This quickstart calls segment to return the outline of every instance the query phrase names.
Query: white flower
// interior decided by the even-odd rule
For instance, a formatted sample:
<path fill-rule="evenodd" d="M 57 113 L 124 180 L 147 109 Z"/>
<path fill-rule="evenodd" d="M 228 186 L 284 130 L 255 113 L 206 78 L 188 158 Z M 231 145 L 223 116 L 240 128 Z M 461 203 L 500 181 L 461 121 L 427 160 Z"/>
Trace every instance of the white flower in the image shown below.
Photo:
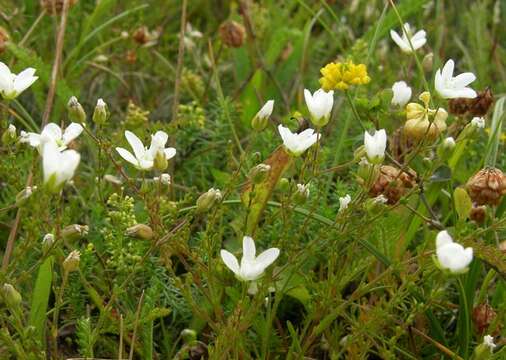
<path fill-rule="evenodd" d="M 135 166 L 138 170 L 150 170 L 153 168 L 156 159 L 168 160 L 175 156 L 177 150 L 173 148 L 165 148 L 165 145 L 168 139 L 168 135 L 164 131 L 159 131 L 152 136 L 151 144 L 149 149 L 145 148 L 140 139 L 133 133 L 127 130 L 125 132 L 125 136 L 132 149 L 134 154 L 125 149 L 120 147 L 116 147 L 116 150 L 121 157 Z"/>
<path fill-rule="evenodd" d="M 445 99 L 462 98 L 474 98 L 478 95 L 475 91 L 467 86 L 475 80 L 476 76 L 470 72 L 463 73 L 453 78 L 454 66 L 455 66 L 454 61 L 451 59 L 447 61 L 442 70 L 438 69 L 435 75 L 435 88 L 439 95 Z"/>
<path fill-rule="evenodd" d="M 456 143 L 453 137 L 448 137 L 443 140 L 443 145 L 445 148 L 452 149 L 455 147 Z"/>
<path fill-rule="evenodd" d="M 160 181 L 163 185 L 169 185 L 171 182 L 171 176 L 167 173 L 163 173 L 159 176 L 161 177 L 155 177 L 156 181 Z"/>
<path fill-rule="evenodd" d="M 384 158 L 387 141 L 387 135 L 385 129 L 378 130 L 372 136 L 365 130 L 364 137 L 364 143 L 368 161 L 374 164 L 378 164 L 382 162 Z"/>
<path fill-rule="evenodd" d="M 396 105 L 402 108 L 403 107 L 408 103 L 412 95 L 412 89 L 403 81 L 399 81 L 394 83 L 392 87 L 393 95 L 391 102 L 392 105 Z"/>
<path fill-rule="evenodd" d="M 268 100 L 262 107 L 255 116 L 261 119 L 262 119 L 270 117 L 273 111 L 274 101 L 275 100 Z"/>
<path fill-rule="evenodd" d="M 44 183 L 48 186 L 51 191 L 57 191 L 65 182 L 70 180 L 74 175 L 76 169 L 80 161 L 80 154 L 73 150 L 66 150 L 62 152 L 60 150 L 54 143 L 48 142 L 43 147 L 42 157 L 43 165 Z"/>
<path fill-rule="evenodd" d="M 414 50 L 421 48 L 426 42 L 426 33 L 424 30 L 420 30 L 413 35 L 415 28 L 411 29 L 410 25 L 407 23 L 405 23 L 402 32 L 402 38 L 395 30 L 390 30 L 390 35 L 393 41 L 399 46 L 402 51 L 406 53 L 410 53 Z M 410 46 L 409 38 L 412 41 Z"/>
<path fill-rule="evenodd" d="M 328 123 L 333 106 L 334 99 L 333 95 L 335 95 L 333 91 L 326 92 L 322 89 L 316 90 L 312 96 L 311 93 L 308 89 L 304 89 L 304 95 L 306 104 L 311 115 L 311 121 L 315 126 L 320 127 L 324 126 Z"/>
<path fill-rule="evenodd" d="M 489 348 L 492 352 L 496 347 L 497 346 L 494 342 L 494 338 L 493 337 L 489 335 L 485 335 L 483 339 L 483 344 Z"/>
<path fill-rule="evenodd" d="M 373 202 L 377 204 L 386 204 L 388 202 L 388 198 L 386 198 L 386 196 L 382 194 L 381 194 L 374 198 L 373 197 Z"/>
<path fill-rule="evenodd" d="M 308 198 L 310 194 L 310 190 L 309 188 L 310 184 L 308 183 L 306 184 L 297 184 L 297 192 L 306 197 L 307 198 Z"/>
<path fill-rule="evenodd" d="M 2 62 L 0 62 L 0 93 L 5 99 L 10 100 L 14 99 L 18 96 L 25 90 L 33 84 L 38 78 L 37 76 L 34 76 L 36 70 L 32 68 L 27 68 L 17 75 L 12 73 L 8 67 Z"/>
<path fill-rule="evenodd" d="M 7 131 L 12 137 L 15 137 L 16 135 L 16 129 L 15 125 L 11 124 L 9 124 Z"/>
<path fill-rule="evenodd" d="M 77 123 L 71 123 L 62 133 L 62 129 L 55 123 L 50 123 L 45 126 L 40 134 L 31 132 L 26 132 L 22 131 L 21 133 L 20 142 L 29 143 L 29 145 L 36 148 L 41 152 L 43 147 L 47 143 L 52 143 L 61 151 L 65 150 L 70 142 L 76 138 L 83 132 L 83 126 Z"/>
<path fill-rule="evenodd" d="M 298 134 L 292 132 L 286 127 L 279 125 L 278 128 L 279 133 L 287 150 L 295 156 L 299 156 L 318 141 L 318 136 L 313 129 L 307 129 Z"/>
<path fill-rule="evenodd" d="M 343 197 L 339 197 L 340 206 L 339 211 L 340 212 L 344 211 L 348 206 L 351 201 L 351 196 L 348 194 L 347 194 Z"/>
<path fill-rule="evenodd" d="M 473 249 L 469 247 L 465 249 L 462 245 L 455 243 L 447 231 L 440 231 L 436 238 L 436 255 L 441 268 L 446 269 L 455 274 L 466 272 L 468 266 L 471 262 L 473 258 Z"/>
<path fill-rule="evenodd" d="M 271 248 L 263 252 L 257 257 L 255 257 L 256 252 L 254 240 L 248 236 L 243 236 L 243 254 L 240 265 L 236 257 L 231 253 L 225 250 L 221 250 L 220 254 L 223 261 L 228 268 L 233 271 L 237 278 L 242 281 L 254 281 L 260 278 L 263 274 L 266 268 L 272 264 L 276 260 L 279 255 L 280 251 L 278 248 Z"/>
<path fill-rule="evenodd" d="M 471 121 L 471 125 L 474 127 L 482 129 L 485 127 L 485 121 L 483 117 L 474 117 Z"/>

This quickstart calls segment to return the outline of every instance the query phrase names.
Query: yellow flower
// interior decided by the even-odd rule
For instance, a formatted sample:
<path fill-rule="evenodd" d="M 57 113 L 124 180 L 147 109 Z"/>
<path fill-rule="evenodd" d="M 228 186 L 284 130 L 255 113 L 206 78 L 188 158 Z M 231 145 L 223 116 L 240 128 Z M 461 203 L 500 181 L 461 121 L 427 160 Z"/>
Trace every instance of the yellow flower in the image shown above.
<path fill-rule="evenodd" d="M 367 73 L 367 67 L 363 64 L 356 65 L 350 60 L 343 63 L 341 62 L 332 62 L 328 64 L 320 70 L 322 76 L 319 81 L 323 90 L 328 91 L 336 89 L 339 90 L 347 90 L 352 85 L 360 85 L 370 83 L 370 78 Z"/>

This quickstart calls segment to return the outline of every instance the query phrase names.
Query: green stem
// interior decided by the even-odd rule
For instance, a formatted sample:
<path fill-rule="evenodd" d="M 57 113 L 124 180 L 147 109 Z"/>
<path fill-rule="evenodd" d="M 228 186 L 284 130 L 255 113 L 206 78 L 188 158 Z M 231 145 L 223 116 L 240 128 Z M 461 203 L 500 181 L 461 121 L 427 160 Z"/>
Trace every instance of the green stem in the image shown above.
<path fill-rule="evenodd" d="M 468 354 L 470 335 L 471 337 L 470 328 L 470 315 L 469 310 L 468 301 L 464 285 L 460 276 L 457 280 L 458 282 L 459 298 L 459 335 L 461 344 L 460 345 L 460 349 L 464 359 L 468 360 Z"/>

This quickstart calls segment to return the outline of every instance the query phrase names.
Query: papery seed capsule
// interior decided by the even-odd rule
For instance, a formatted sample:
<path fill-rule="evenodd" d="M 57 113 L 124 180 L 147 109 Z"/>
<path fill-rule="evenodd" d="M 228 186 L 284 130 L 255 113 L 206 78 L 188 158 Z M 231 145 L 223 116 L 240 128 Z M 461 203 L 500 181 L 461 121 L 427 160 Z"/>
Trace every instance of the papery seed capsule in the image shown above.
<path fill-rule="evenodd" d="M 69 225 L 62 229 L 61 234 L 62 237 L 67 240 L 75 240 L 84 237 L 88 234 L 90 228 L 86 225 L 74 224 L 71 225 Z"/>
<path fill-rule="evenodd" d="M 198 198 L 196 203 L 197 211 L 201 213 L 209 211 L 216 203 L 222 199 L 222 194 L 220 190 L 218 189 L 211 188 L 207 192 L 203 194 Z"/>
<path fill-rule="evenodd" d="M 477 306 L 473 309 L 472 318 L 474 324 L 478 333 L 482 334 L 486 331 L 489 326 L 495 319 L 497 315 L 494 309 L 488 304 L 482 303 Z"/>
<path fill-rule="evenodd" d="M 489 87 L 486 90 L 480 91 L 476 97 L 471 99 L 467 98 L 457 98 L 449 100 L 449 113 L 456 115 L 463 115 L 467 114 L 478 117 L 486 115 L 494 101 L 494 97 Z"/>
<path fill-rule="evenodd" d="M 79 269 L 80 257 L 80 252 L 76 250 L 73 250 L 67 257 L 64 261 L 63 263 L 63 267 L 65 271 L 69 273 L 75 271 Z"/>
<path fill-rule="evenodd" d="M 478 205 L 486 205 L 497 206 L 500 202 L 503 195 L 506 194 L 506 177 L 500 169 L 488 167 L 481 170 L 468 180 L 466 186 L 470 196 L 474 203 Z"/>
<path fill-rule="evenodd" d="M 222 41 L 225 45 L 229 47 L 238 48 L 242 46 L 244 42 L 245 35 L 245 31 L 244 27 L 240 24 L 234 21 L 229 20 L 225 22 L 220 25 L 219 30 L 220 37 Z"/>
<path fill-rule="evenodd" d="M 136 224 L 136 225 L 129 227 L 126 231 L 126 235 L 129 236 L 145 240 L 149 240 L 152 239 L 154 234 L 152 229 L 150 226 L 143 224 Z"/>
<path fill-rule="evenodd" d="M 378 176 L 375 182 L 368 193 L 372 197 L 376 197 L 383 194 L 388 200 L 388 204 L 396 204 L 399 200 L 405 193 L 408 188 L 413 188 L 416 184 L 416 174 L 412 169 L 407 169 L 408 173 L 389 165 L 381 165 Z"/>
<path fill-rule="evenodd" d="M 473 208 L 472 208 L 469 216 L 471 220 L 472 220 L 478 224 L 483 224 L 486 217 L 486 207 L 484 206 L 473 206 Z"/>

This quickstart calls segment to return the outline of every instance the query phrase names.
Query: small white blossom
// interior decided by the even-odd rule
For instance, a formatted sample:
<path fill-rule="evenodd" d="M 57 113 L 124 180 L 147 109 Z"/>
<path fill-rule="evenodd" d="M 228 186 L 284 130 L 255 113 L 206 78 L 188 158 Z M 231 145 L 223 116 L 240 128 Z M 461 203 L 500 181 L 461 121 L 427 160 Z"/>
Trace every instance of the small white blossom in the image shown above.
<path fill-rule="evenodd" d="M 439 95 L 445 99 L 462 98 L 474 98 L 478 95 L 473 89 L 467 86 L 473 82 L 477 78 L 474 74 L 470 72 L 463 73 L 457 76 L 453 77 L 454 67 L 455 66 L 454 61 L 451 59 L 446 62 L 443 68 L 436 71 L 435 78 L 435 88 Z"/>
<path fill-rule="evenodd" d="M 485 126 L 485 121 L 483 117 L 474 117 L 471 121 L 471 125 L 474 127 L 481 129 L 483 129 Z"/>
<path fill-rule="evenodd" d="M 291 154 L 295 156 L 299 156 L 318 141 L 318 136 L 313 129 L 307 129 L 298 134 L 292 132 L 286 127 L 279 125 L 278 128 L 279 133 L 283 141 L 285 147 Z"/>
<path fill-rule="evenodd" d="M 496 347 L 497 346 L 494 342 L 494 338 L 493 337 L 489 335 L 485 335 L 483 339 L 483 344 L 489 348 L 492 352 Z"/>
<path fill-rule="evenodd" d="M 50 190 L 55 191 L 59 189 L 65 182 L 71 180 L 80 161 L 80 154 L 73 150 L 66 150 L 62 152 L 58 149 L 54 143 L 50 142 L 44 145 L 42 156 L 43 165 L 44 183 L 49 186 Z"/>
<path fill-rule="evenodd" d="M 339 197 L 339 201 L 340 205 L 339 212 L 341 212 L 348 208 L 349 204 L 351 201 L 351 196 L 348 194 L 347 194 L 343 197 Z"/>
<path fill-rule="evenodd" d="M 19 96 L 22 92 L 32 85 L 38 78 L 37 76 L 34 76 L 36 70 L 32 68 L 27 68 L 17 75 L 11 72 L 8 66 L 2 62 L 0 62 L 0 93 L 4 99 L 12 100 Z"/>
<path fill-rule="evenodd" d="M 473 249 L 469 247 L 465 249 L 462 245 L 455 243 L 447 231 L 440 231 L 436 238 L 436 253 L 439 264 L 442 269 L 446 269 L 455 274 L 466 272 L 468 266 L 471 262 L 473 258 Z"/>
<path fill-rule="evenodd" d="M 226 266 L 233 272 L 240 281 L 254 281 L 261 278 L 266 268 L 272 264 L 276 260 L 279 255 L 280 251 L 278 248 L 271 248 L 263 252 L 258 256 L 256 258 L 256 250 L 254 240 L 248 236 L 243 236 L 243 253 L 240 265 L 237 258 L 231 253 L 225 250 L 221 250 L 221 257 Z"/>
<path fill-rule="evenodd" d="M 393 96 L 391 102 L 392 105 L 395 105 L 401 107 L 401 108 L 405 106 L 409 101 L 412 95 L 412 89 L 403 81 L 398 81 L 393 84 L 392 88 Z"/>
<path fill-rule="evenodd" d="M 367 158 L 370 162 L 374 164 L 378 164 L 382 162 L 384 158 L 387 141 L 387 135 L 385 129 L 378 130 L 372 136 L 365 130 L 364 137 L 364 145 L 366 150 Z"/>
<path fill-rule="evenodd" d="M 7 130 L 8 132 L 12 137 L 16 137 L 16 129 L 15 125 L 11 124 L 10 123 Z"/>
<path fill-rule="evenodd" d="M 152 137 L 150 148 L 148 149 L 144 146 L 141 140 L 133 133 L 127 130 L 125 132 L 125 136 L 132 149 L 134 154 L 125 149 L 120 147 L 116 147 L 116 150 L 121 157 L 135 166 L 138 170 L 151 170 L 155 163 L 156 156 L 163 158 L 163 160 L 168 160 L 175 156 L 177 150 L 171 147 L 165 149 L 165 145 L 168 139 L 168 136 L 165 132 L 161 131 L 156 132 Z"/>
<path fill-rule="evenodd" d="M 453 137 L 448 137 L 443 140 L 443 146 L 446 148 L 451 149 L 455 147 L 456 143 Z"/>
<path fill-rule="evenodd" d="M 83 129 L 82 125 L 73 122 L 63 131 L 56 123 L 49 123 L 45 126 L 40 134 L 32 132 L 27 132 L 21 131 L 20 141 L 38 149 L 39 152 L 42 153 L 42 149 L 46 143 L 53 143 L 61 152 L 67 148 L 68 144 L 78 137 L 82 133 Z"/>
<path fill-rule="evenodd" d="M 311 120 L 314 125 L 318 127 L 325 126 L 328 122 L 332 111 L 334 99 L 334 92 L 332 91 L 327 92 L 322 89 L 316 90 L 312 96 L 311 92 L 305 88 L 304 93 L 306 104 L 311 115 Z"/>
<path fill-rule="evenodd" d="M 411 28 L 409 24 L 405 23 L 402 30 L 402 38 L 395 30 L 390 30 L 390 35 L 393 41 L 399 46 L 402 51 L 406 53 L 410 53 L 414 50 L 421 48 L 426 42 L 426 33 L 423 29 L 415 33 L 415 28 Z M 410 46 L 409 38 L 412 41 Z"/>
<path fill-rule="evenodd" d="M 45 234 L 42 241 L 43 245 L 48 246 L 52 246 L 52 245 L 54 242 L 55 238 L 54 234 L 50 233 L 46 233 L 48 234 Z"/>

